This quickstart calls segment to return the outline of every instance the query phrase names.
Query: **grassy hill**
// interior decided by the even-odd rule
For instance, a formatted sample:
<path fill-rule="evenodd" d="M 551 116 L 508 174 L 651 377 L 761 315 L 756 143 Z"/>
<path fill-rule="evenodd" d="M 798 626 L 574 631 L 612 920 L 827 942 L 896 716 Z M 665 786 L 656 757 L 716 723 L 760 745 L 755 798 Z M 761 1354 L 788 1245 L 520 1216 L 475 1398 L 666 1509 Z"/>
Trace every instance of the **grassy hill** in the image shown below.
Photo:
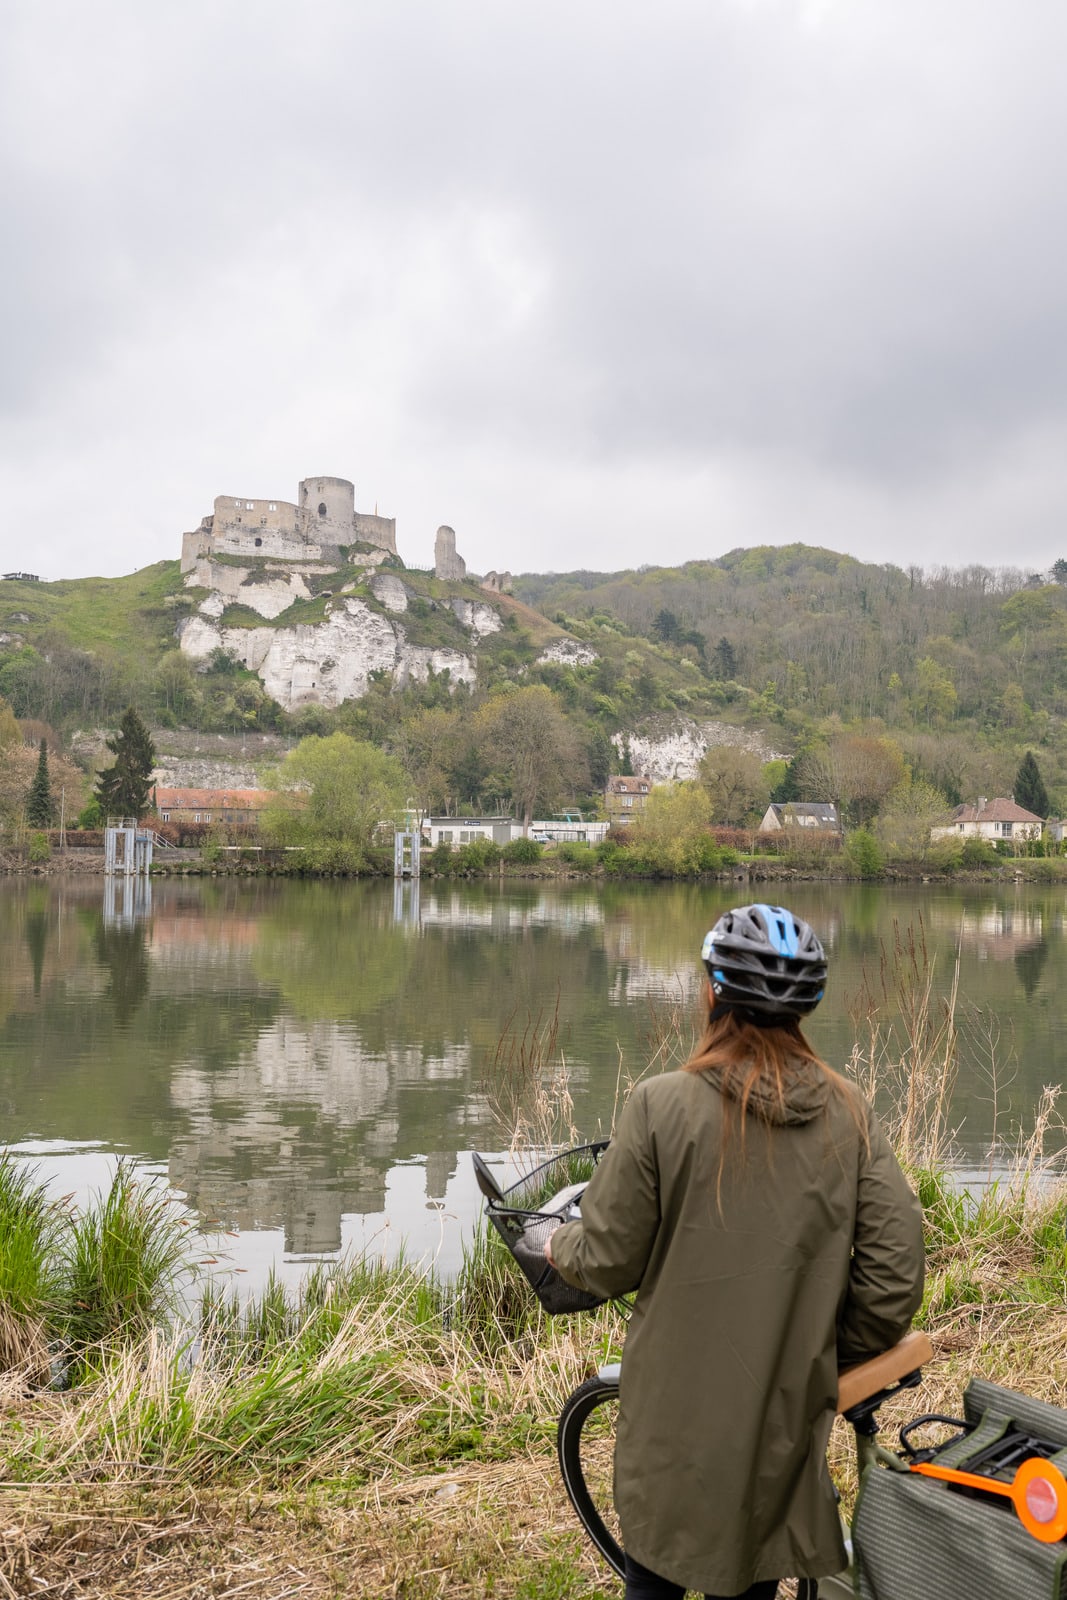
<path fill-rule="evenodd" d="M 374 684 L 366 700 L 326 712 L 314 706 L 288 717 L 241 666 L 223 656 L 198 671 L 177 649 L 176 627 L 204 593 L 184 589 L 177 562 L 161 562 L 123 578 L 0 584 L 0 692 L 20 715 L 64 729 L 112 724 L 130 702 L 155 725 L 235 733 L 245 730 L 327 731 L 336 725 L 389 745 L 406 719 L 433 708 L 474 709 L 487 696 L 534 684 L 547 684 L 582 739 L 604 751 L 611 735 L 669 719 L 714 717 L 759 731 L 778 749 L 802 751 L 842 730 L 892 740 L 911 771 L 937 785 L 949 799 L 1010 792 L 1023 751 L 1034 749 L 1057 810 L 1067 807 L 1067 586 L 1032 575 L 974 567 L 929 572 L 864 562 L 827 550 L 795 545 L 734 551 L 716 560 L 609 573 L 525 574 L 516 579 L 513 596 L 488 596 L 474 584 L 441 584 L 431 573 L 405 570 L 402 578 L 416 597 L 400 621 L 413 643 L 469 649 L 469 636 L 448 603 L 457 596 L 495 605 L 505 625 L 478 646 L 479 680 L 473 695 L 433 683 L 394 694 L 391 683 Z M 350 581 L 368 605 L 381 610 L 359 568 L 314 582 L 312 599 L 298 601 L 272 625 L 318 622 L 339 587 Z M 545 648 L 567 637 L 586 648 L 586 659 L 538 662 Z M 226 625 L 264 626 L 252 610 L 233 604 L 222 618 Z"/>

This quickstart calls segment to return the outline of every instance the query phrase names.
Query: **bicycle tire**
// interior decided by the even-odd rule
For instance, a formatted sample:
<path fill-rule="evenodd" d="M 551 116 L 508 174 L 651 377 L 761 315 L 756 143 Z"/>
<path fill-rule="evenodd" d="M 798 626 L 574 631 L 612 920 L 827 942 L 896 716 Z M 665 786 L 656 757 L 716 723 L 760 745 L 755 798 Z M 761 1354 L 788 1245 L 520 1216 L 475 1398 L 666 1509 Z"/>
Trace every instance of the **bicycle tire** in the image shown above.
<path fill-rule="evenodd" d="M 605 1378 L 598 1374 L 584 1382 L 568 1399 L 560 1415 L 557 1430 L 557 1452 L 565 1490 L 588 1537 L 616 1574 L 625 1576 L 623 1549 L 608 1526 L 605 1516 L 610 1507 L 610 1493 L 605 1493 L 609 1506 L 602 1507 L 588 1480 L 588 1460 L 583 1448 L 583 1436 L 588 1422 L 603 1406 L 614 1406 L 618 1399 L 619 1387 L 617 1378 Z"/>

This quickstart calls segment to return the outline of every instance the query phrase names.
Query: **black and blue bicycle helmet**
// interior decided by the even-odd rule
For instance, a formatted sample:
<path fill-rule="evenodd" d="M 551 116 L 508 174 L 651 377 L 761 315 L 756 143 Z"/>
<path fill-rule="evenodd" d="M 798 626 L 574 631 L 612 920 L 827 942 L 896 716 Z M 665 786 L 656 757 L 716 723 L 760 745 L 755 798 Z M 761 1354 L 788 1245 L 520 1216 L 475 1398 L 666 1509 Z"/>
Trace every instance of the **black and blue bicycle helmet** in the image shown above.
<path fill-rule="evenodd" d="M 701 952 L 718 1005 L 734 1008 L 764 1026 L 809 1015 L 823 997 L 828 966 L 822 944 L 810 926 L 785 908 L 755 903 L 727 911 L 706 935 Z"/>

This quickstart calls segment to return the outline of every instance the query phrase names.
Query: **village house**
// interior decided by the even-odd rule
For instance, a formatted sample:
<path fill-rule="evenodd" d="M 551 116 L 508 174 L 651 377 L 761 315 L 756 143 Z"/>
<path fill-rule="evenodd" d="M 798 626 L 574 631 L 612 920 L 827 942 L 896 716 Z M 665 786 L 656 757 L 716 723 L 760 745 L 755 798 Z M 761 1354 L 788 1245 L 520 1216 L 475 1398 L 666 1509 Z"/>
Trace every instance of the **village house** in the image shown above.
<path fill-rule="evenodd" d="M 642 776 L 614 776 L 609 778 L 605 792 L 605 806 L 609 825 L 624 825 L 633 821 L 635 814 L 639 814 L 645 807 L 652 787 L 650 778 Z"/>
<path fill-rule="evenodd" d="M 1040 839 L 1044 822 L 1035 814 L 1016 804 L 1013 798 L 999 797 L 992 799 L 980 797 L 975 805 L 961 804 L 952 811 L 947 823 L 931 828 L 931 838 L 952 837 L 978 837 L 994 842 L 1001 840 L 1024 841 Z"/>
<path fill-rule="evenodd" d="M 154 789 L 154 803 L 161 822 L 186 823 L 219 823 L 248 825 L 258 821 L 261 813 L 272 797 L 271 791 L 255 789 L 205 789 L 156 785 Z"/>
<path fill-rule="evenodd" d="M 504 846 L 522 832 L 521 826 L 508 816 L 477 817 L 431 816 L 423 818 L 420 825 L 423 843 L 431 849 L 444 842 L 454 849 L 483 839 Z"/>
<path fill-rule="evenodd" d="M 829 834 L 840 834 L 841 828 L 836 806 L 828 802 L 785 802 L 769 805 L 759 825 L 758 832 L 768 832 L 800 828 L 810 829 Z"/>

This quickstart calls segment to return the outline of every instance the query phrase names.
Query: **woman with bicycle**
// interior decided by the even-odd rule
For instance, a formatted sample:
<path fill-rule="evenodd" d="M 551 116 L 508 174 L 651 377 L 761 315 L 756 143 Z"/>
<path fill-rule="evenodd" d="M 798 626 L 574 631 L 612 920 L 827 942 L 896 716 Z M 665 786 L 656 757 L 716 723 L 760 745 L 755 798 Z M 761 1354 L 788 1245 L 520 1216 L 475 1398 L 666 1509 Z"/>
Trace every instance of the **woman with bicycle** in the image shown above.
<path fill-rule="evenodd" d="M 836 1404 L 838 1371 L 891 1347 L 906 1331 L 922 1297 L 921 1211 L 867 1102 L 814 1053 L 799 1025 L 822 998 L 828 968 L 822 946 L 809 925 L 781 907 L 751 904 L 725 913 L 703 941 L 710 1010 L 702 1038 L 684 1068 L 637 1084 L 625 1106 L 616 1134 L 582 1197 L 581 1218 L 556 1229 L 545 1252 L 567 1282 L 605 1297 L 637 1290 L 622 1368 L 614 1495 L 626 1551 L 626 1600 L 679 1600 L 688 1588 L 715 1600 L 773 1600 L 780 1579 L 837 1573 L 846 1560 L 825 1453 Z"/>

